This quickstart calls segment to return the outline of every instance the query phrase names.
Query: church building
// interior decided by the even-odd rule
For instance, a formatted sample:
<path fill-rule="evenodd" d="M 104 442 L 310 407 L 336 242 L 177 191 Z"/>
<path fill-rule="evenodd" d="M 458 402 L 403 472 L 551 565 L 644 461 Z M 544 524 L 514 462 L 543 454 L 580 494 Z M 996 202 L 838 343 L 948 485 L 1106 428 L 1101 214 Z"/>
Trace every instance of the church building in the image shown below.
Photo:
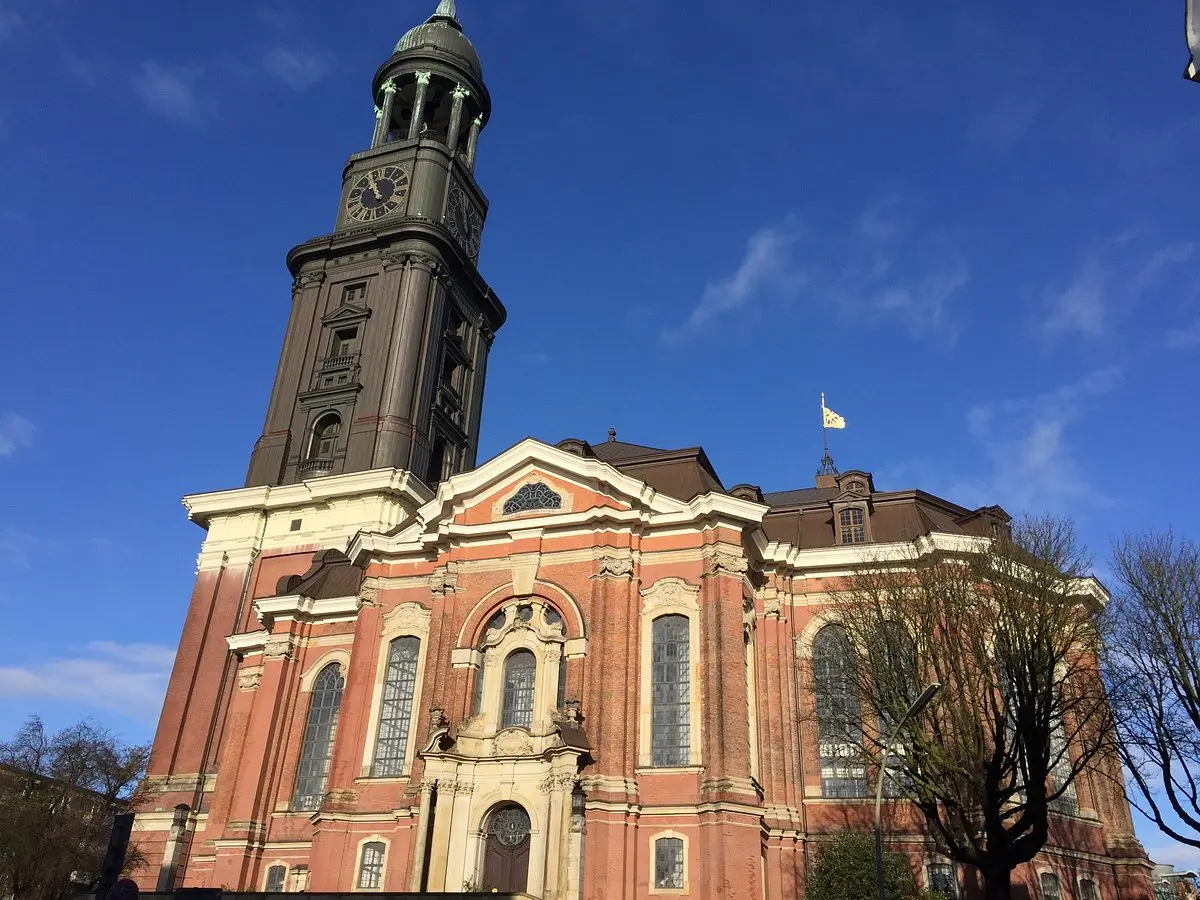
<path fill-rule="evenodd" d="M 242 892 L 519 892 L 543 900 L 632 900 L 657 896 L 784 900 L 804 897 L 805 869 L 823 836 L 872 822 L 871 770 L 822 738 L 818 694 L 837 690 L 846 638 L 826 610 L 840 577 L 889 547 L 960 548 L 1008 522 L 1000 508 L 968 509 L 918 490 L 878 490 L 868 472 L 825 470 L 811 486 L 769 494 L 748 483 L 728 487 L 700 447 L 654 448 L 616 439 L 525 440 L 480 464 L 477 454 L 488 355 L 508 312 L 476 267 L 489 202 L 472 173 L 493 108 L 479 58 L 450 0 L 442 0 L 432 17 L 405 34 L 371 81 L 377 113 L 371 146 L 347 160 L 335 227 L 289 252 L 293 299 L 265 422 L 241 488 L 186 497 L 188 514 L 206 533 L 133 837 L 149 863 L 137 876 L 144 891 L 202 887 Z M 1055 816 L 1050 843 L 1035 863 L 1016 873 L 1033 900 L 1148 900 L 1149 869 L 1120 786 L 1085 774 Z M 975 896 L 970 875 L 937 854 L 914 812 L 898 800 L 887 805 L 888 841 L 906 850 L 925 884 L 951 897 Z"/>

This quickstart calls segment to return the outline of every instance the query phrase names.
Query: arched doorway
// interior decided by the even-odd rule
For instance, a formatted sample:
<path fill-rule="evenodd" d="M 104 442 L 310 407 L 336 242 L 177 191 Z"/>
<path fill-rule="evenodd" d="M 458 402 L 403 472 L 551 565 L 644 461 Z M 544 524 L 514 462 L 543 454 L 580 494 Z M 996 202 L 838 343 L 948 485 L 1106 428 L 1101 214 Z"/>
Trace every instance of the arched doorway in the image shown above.
<path fill-rule="evenodd" d="M 531 822 L 528 814 L 520 805 L 500 806 L 489 815 L 485 828 L 484 889 L 502 892 L 521 892 L 527 889 L 530 858 L 530 842 Z"/>

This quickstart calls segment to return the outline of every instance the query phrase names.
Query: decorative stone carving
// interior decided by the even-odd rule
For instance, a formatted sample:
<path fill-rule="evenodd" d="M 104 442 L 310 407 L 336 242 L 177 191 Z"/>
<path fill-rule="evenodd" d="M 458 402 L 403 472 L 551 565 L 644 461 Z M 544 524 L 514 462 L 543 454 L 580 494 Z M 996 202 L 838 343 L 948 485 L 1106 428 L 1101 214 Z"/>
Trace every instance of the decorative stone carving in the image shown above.
<path fill-rule="evenodd" d="M 428 71 L 419 71 L 415 73 L 416 79 L 416 83 L 420 85 L 429 85 L 431 80 L 432 72 Z"/>
<path fill-rule="evenodd" d="M 312 286 L 320 286 L 326 280 L 326 276 L 325 272 L 310 272 L 306 273 L 302 273 L 296 277 L 293 283 L 293 294 Z"/>
<path fill-rule="evenodd" d="M 269 660 L 280 659 L 295 660 L 298 640 L 292 635 L 286 634 L 271 637 L 265 642 L 264 657 Z"/>
<path fill-rule="evenodd" d="M 429 710 L 428 727 L 428 734 L 430 738 L 437 732 L 448 728 L 449 722 L 442 708 L 434 707 Z"/>
<path fill-rule="evenodd" d="M 644 599 L 644 611 L 649 612 L 661 607 L 683 607 L 694 610 L 699 608 L 697 600 L 700 588 L 680 577 L 667 577 L 659 580 L 641 592 Z"/>
<path fill-rule="evenodd" d="M 531 739 L 527 733 L 518 729 L 507 729 L 498 734 L 493 743 L 493 756 L 521 756 L 531 754 L 533 749 Z"/>
<path fill-rule="evenodd" d="M 456 795 L 470 795 L 474 793 L 475 787 L 474 782 L 464 781 L 451 781 L 446 786 L 447 791 Z"/>
<path fill-rule="evenodd" d="M 417 635 L 424 635 L 428 633 L 431 616 L 430 610 L 415 602 L 407 602 L 397 606 L 384 616 L 384 631 L 390 633 L 396 633 L 405 632 Z"/>
<path fill-rule="evenodd" d="M 444 596 L 455 593 L 457 589 L 457 573 L 448 565 L 439 567 L 431 574 L 429 583 L 431 592 L 436 596 Z"/>
<path fill-rule="evenodd" d="M 358 608 L 379 606 L 379 584 L 377 578 L 368 578 L 363 581 L 358 594 Z"/>
<path fill-rule="evenodd" d="M 395 94 L 398 88 L 394 79 L 389 79 L 382 84 L 382 89 L 385 94 Z"/>
<path fill-rule="evenodd" d="M 383 253 L 380 257 L 385 271 L 391 270 L 392 268 L 405 265 L 408 261 L 409 257 L 409 253 L 391 251 Z"/>
<path fill-rule="evenodd" d="M 452 96 L 456 99 L 462 101 L 471 95 L 470 90 L 465 86 L 458 83 L 452 92 Z"/>
<path fill-rule="evenodd" d="M 578 782 L 578 776 L 573 773 L 557 773 L 546 777 L 538 785 L 539 791 L 544 794 L 548 794 L 554 791 L 572 791 Z"/>
<path fill-rule="evenodd" d="M 257 690 L 260 685 L 263 672 L 263 666 L 242 667 L 238 673 L 238 690 L 242 692 L 252 692 Z"/>
<path fill-rule="evenodd" d="M 594 578 L 614 577 L 619 578 L 632 576 L 634 569 L 634 562 L 631 556 L 603 556 L 598 561 L 598 570 Z"/>
<path fill-rule="evenodd" d="M 743 629 L 746 640 L 749 640 L 755 628 L 755 602 L 753 596 L 743 596 Z"/>
<path fill-rule="evenodd" d="M 748 569 L 748 563 L 744 557 L 721 551 L 717 551 L 706 560 L 706 573 L 709 577 L 723 574 L 744 575 Z"/>
<path fill-rule="evenodd" d="M 783 615 L 782 611 L 783 601 L 778 590 L 774 588 L 767 588 L 762 593 L 764 608 L 763 618 L 769 618 L 782 619 Z"/>

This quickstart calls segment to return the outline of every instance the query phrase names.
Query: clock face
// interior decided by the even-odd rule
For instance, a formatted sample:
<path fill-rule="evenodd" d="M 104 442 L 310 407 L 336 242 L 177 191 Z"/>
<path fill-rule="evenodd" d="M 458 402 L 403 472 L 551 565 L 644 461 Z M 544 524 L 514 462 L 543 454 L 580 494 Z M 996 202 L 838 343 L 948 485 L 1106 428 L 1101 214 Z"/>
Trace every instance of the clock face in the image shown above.
<path fill-rule="evenodd" d="M 401 207 L 408 193 L 410 179 L 407 171 L 401 166 L 386 166 L 363 173 L 353 182 L 346 203 L 346 211 L 349 217 L 361 222 L 372 222 L 394 213 Z"/>
<path fill-rule="evenodd" d="M 456 187 L 450 191 L 445 219 L 446 224 L 451 233 L 472 259 L 477 258 L 479 249 L 482 225 L 481 216 L 462 188 Z"/>

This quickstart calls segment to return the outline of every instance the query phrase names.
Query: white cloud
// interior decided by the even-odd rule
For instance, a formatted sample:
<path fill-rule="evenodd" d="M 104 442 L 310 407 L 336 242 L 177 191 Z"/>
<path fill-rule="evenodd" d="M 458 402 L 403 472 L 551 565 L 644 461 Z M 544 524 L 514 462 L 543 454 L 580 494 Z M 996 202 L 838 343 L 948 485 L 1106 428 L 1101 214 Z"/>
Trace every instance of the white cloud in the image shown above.
<path fill-rule="evenodd" d="M 1166 344 L 1169 349 L 1178 350 L 1190 349 L 1196 347 L 1200 347 L 1200 318 L 1189 325 L 1181 328 L 1168 330 L 1166 337 Z"/>
<path fill-rule="evenodd" d="M 1195 871 L 1200 870 L 1200 848 L 1174 842 L 1150 846 L 1146 846 L 1147 854 L 1153 862 L 1160 864 L 1170 864 L 1180 871 Z"/>
<path fill-rule="evenodd" d="M 915 337 L 936 337 L 952 342 L 957 336 L 949 306 L 971 280 L 969 264 L 936 232 L 916 235 L 902 198 L 894 194 L 867 206 L 844 231 L 809 234 L 789 219 L 782 225 L 762 228 L 750 239 L 739 267 L 729 276 L 709 283 L 684 324 L 664 332 L 664 341 L 674 344 L 701 331 L 718 317 L 770 297 L 803 292 L 813 305 L 830 305 L 849 320 L 885 323 L 900 320 Z"/>
<path fill-rule="evenodd" d="M 1008 507 L 1010 512 L 1033 511 L 1062 512 L 1065 504 L 1107 505 L 1108 499 L 1086 479 L 1069 438 L 1069 428 L 1084 414 L 1089 403 L 1112 390 L 1122 377 L 1119 367 L 1111 366 L 1092 371 L 1080 380 L 1044 394 L 977 405 L 967 413 L 968 430 L 982 448 L 991 468 L 985 476 L 961 480 L 950 493 L 966 505 L 997 503 Z"/>
<path fill-rule="evenodd" d="M 700 301 L 683 325 L 664 332 L 663 339 L 669 343 L 676 343 L 702 330 L 714 317 L 743 307 L 763 291 L 771 287 L 787 289 L 798 287 L 804 278 L 792 268 L 792 250 L 802 235 L 802 230 L 792 222 L 783 226 L 762 228 L 749 239 L 741 264 L 733 274 L 706 285 Z"/>
<path fill-rule="evenodd" d="M 35 427 L 31 421 L 14 413 L 0 414 L 0 457 L 12 456 L 18 451 L 32 446 Z"/>
<path fill-rule="evenodd" d="M 195 86 L 202 73 L 200 68 L 167 68 L 153 61 L 145 61 L 141 67 L 141 72 L 131 79 L 135 91 L 150 110 L 160 115 L 195 126 L 202 120 L 204 111 Z"/>
<path fill-rule="evenodd" d="M 263 55 L 262 66 L 269 76 L 297 91 L 302 91 L 316 84 L 328 74 L 331 64 L 330 58 L 322 53 L 276 46 Z"/>
<path fill-rule="evenodd" d="M 0 667 L 0 698 L 65 701 L 91 708 L 120 712 L 153 724 L 159 715 L 174 656 L 172 648 L 142 644 L 122 644 L 104 641 L 88 644 L 77 655 L 21 666 Z"/>
<path fill-rule="evenodd" d="M 1041 326 L 1042 336 L 1049 342 L 1074 331 L 1088 337 L 1098 337 L 1105 331 L 1108 277 L 1097 258 L 1093 255 L 1086 260 L 1065 289 L 1048 292 L 1047 300 L 1051 311 Z"/>

